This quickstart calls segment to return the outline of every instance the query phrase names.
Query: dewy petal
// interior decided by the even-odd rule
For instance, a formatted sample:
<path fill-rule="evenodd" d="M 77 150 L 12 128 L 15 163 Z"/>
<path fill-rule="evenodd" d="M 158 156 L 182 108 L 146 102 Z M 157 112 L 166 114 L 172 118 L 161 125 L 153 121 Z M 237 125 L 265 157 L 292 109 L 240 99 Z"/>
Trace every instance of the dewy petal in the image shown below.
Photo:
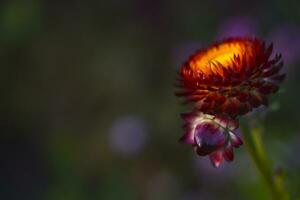
<path fill-rule="evenodd" d="M 223 156 L 221 151 L 217 151 L 211 154 L 210 155 L 209 157 L 213 166 L 215 167 L 219 167 L 221 163 L 223 160 Z"/>

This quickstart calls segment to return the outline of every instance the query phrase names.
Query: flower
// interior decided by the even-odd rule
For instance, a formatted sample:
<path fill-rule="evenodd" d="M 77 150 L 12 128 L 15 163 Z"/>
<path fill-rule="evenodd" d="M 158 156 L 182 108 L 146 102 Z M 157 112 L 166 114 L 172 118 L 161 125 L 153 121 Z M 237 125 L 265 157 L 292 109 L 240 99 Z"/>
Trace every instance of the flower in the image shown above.
<path fill-rule="evenodd" d="M 278 84 L 284 79 L 285 75 L 279 73 L 283 65 L 280 54 L 276 54 L 274 59 L 269 59 L 273 48 L 272 44 L 266 47 L 264 42 L 255 38 L 230 38 L 215 44 L 206 49 L 201 49 L 191 56 L 187 62 L 182 65 L 179 74 L 179 85 L 182 89 L 182 91 L 175 93 L 179 96 L 184 96 L 187 102 L 195 102 L 195 106 L 197 110 L 207 114 L 226 114 L 233 118 L 239 115 L 242 115 L 261 105 L 268 105 L 267 95 L 278 91 Z"/>
<path fill-rule="evenodd" d="M 242 145 L 242 141 L 234 132 L 238 127 L 238 116 L 243 115 L 260 106 L 268 104 L 268 95 L 277 91 L 279 87 L 279 83 L 284 79 L 285 75 L 280 72 L 283 66 L 280 54 L 276 54 L 274 58 L 270 58 L 273 48 L 272 44 L 267 47 L 261 39 L 246 37 L 228 38 L 221 42 L 213 44 L 208 48 L 196 51 L 181 67 L 179 71 L 179 86 L 182 90 L 175 94 L 185 97 L 186 102 L 194 102 L 194 107 L 193 112 L 181 115 L 184 121 L 185 135 L 179 140 L 185 143 L 191 144 L 198 155 L 203 156 L 208 155 L 213 165 L 217 167 L 221 164 L 222 160 L 233 161 L 233 147 L 238 147 Z"/>
<path fill-rule="evenodd" d="M 233 153 L 233 147 L 238 147 L 242 145 L 242 141 L 234 132 L 238 127 L 238 120 L 233 120 L 225 116 L 216 116 L 205 114 L 201 112 L 193 112 L 191 113 L 182 114 L 182 117 L 185 122 L 184 126 L 185 130 L 185 134 L 181 137 L 180 141 L 193 146 L 198 155 L 203 156 L 209 155 L 211 161 L 214 167 L 218 167 L 222 161 L 224 157 L 226 161 L 232 161 L 234 156 Z"/>

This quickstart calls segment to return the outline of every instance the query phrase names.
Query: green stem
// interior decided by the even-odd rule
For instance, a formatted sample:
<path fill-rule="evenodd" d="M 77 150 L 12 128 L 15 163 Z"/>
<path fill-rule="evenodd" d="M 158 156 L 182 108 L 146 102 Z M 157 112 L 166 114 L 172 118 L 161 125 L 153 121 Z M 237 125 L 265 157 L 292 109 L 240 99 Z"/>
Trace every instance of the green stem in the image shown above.
<path fill-rule="evenodd" d="M 287 200 L 290 198 L 285 190 L 283 182 L 283 178 L 281 174 L 274 174 L 271 163 L 268 159 L 266 155 L 266 152 L 262 141 L 262 128 L 254 128 L 252 129 L 244 127 L 242 128 L 244 138 L 244 142 L 247 150 L 261 178 L 266 186 L 270 192 L 272 196 L 272 199 L 277 200 Z"/>

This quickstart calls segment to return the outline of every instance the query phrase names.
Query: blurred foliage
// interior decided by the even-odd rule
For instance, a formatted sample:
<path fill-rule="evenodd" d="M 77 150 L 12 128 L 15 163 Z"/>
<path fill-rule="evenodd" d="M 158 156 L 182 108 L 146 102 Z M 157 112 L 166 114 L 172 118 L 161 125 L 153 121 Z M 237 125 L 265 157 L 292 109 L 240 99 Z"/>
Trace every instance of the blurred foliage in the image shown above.
<path fill-rule="evenodd" d="M 222 23 L 230 17 L 249 16 L 254 19 L 258 26 L 258 35 L 267 39 L 274 29 L 286 23 L 299 27 L 300 19 L 300 3 L 296 1 L 239 1 L 235 0 L 225 1 L 212 0 L 190 1 L 129 0 L 125 1 L 76 1 L 38 0 L 22 1 L 13 0 L 0 2 L 0 53 L 1 71 L 0 75 L 2 96 L 0 100 L 1 120 L 0 150 L 1 154 L 0 183 L 0 199 L 58 199 L 103 199 L 107 200 L 120 199 L 147 199 L 151 200 L 170 199 L 188 200 L 193 199 L 268 199 L 266 191 L 261 184 L 243 148 L 239 149 L 235 161 L 218 169 L 213 169 L 207 159 L 196 157 L 190 148 L 177 142 L 182 132 L 179 114 L 185 109 L 173 94 L 175 90 L 176 71 L 180 65 L 177 52 L 185 52 L 181 45 L 194 41 L 204 46 L 214 41 Z M 295 196 L 300 184 L 300 164 L 297 153 L 300 147 L 299 92 L 300 69 L 298 60 L 290 66 L 286 66 L 288 73 L 283 92 L 273 97 L 272 112 L 268 112 L 264 118 L 266 132 L 264 136 L 267 150 L 275 164 L 284 168 L 290 188 Z M 110 131 L 116 120 L 131 115 L 137 116 L 145 121 L 147 129 L 147 142 L 137 154 L 127 154 L 115 151 L 110 141 Z"/>

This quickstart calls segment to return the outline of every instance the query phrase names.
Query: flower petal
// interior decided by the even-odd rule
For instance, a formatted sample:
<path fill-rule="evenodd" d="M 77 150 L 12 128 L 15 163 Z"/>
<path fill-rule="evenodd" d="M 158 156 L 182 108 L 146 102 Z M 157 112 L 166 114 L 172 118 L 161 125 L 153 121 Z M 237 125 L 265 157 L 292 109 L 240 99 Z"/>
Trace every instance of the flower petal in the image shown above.
<path fill-rule="evenodd" d="M 223 160 L 223 156 L 221 151 L 217 151 L 211 154 L 210 155 L 209 157 L 213 166 L 215 167 L 219 167 L 221 163 Z"/>
<path fill-rule="evenodd" d="M 189 123 L 193 121 L 195 117 L 196 117 L 194 113 L 183 113 L 182 112 L 181 117 L 184 121 Z"/>
<path fill-rule="evenodd" d="M 229 135 L 234 147 L 238 148 L 240 146 L 243 144 L 242 140 L 235 134 L 233 132 L 229 131 Z"/>
<path fill-rule="evenodd" d="M 186 132 L 179 140 L 179 141 L 184 143 L 187 144 L 194 144 L 194 131 L 193 129 L 188 127 L 186 130 Z"/>
<path fill-rule="evenodd" d="M 225 149 L 224 147 L 223 156 L 225 159 L 225 160 L 231 162 L 229 161 L 233 161 L 234 157 L 232 144 L 231 146 L 230 142 Z"/>

